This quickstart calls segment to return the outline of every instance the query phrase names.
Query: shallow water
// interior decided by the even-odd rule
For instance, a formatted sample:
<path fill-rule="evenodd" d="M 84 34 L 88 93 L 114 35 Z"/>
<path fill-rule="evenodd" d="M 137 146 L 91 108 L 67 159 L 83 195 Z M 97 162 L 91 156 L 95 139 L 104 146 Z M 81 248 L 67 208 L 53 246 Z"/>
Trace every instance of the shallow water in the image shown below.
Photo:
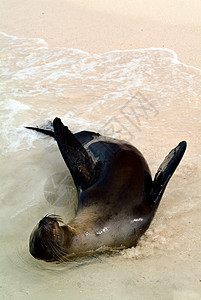
<path fill-rule="evenodd" d="M 122 51 L 115 51 L 94 55 L 80 50 L 63 48 L 49 48 L 47 43 L 41 39 L 19 38 L 1 33 L 1 101 L 0 105 L 1 121 L 0 143 L 1 147 L 1 207 L 0 214 L 1 236 L 0 262 L 1 268 L 1 280 L 0 289 L 1 299 L 37 299 L 69 299 L 201 299 L 201 255 L 200 251 L 201 201 L 201 148 L 200 141 L 201 119 L 201 71 L 194 67 L 182 64 L 173 50 L 156 48 Z M 109 255 L 104 255 L 61 264 L 47 263 L 35 260 L 28 252 L 28 241 L 31 230 L 42 216 L 49 213 L 60 214 L 66 222 L 75 216 L 77 205 L 76 191 L 69 173 L 53 140 L 40 134 L 23 129 L 25 125 L 45 125 L 56 116 L 60 116 L 73 132 L 86 129 L 129 141 L 142 151 L 148 162 L 153 175 L 167 153 L 181 140 L 185 139 L 188 143 L 187 151 L 180 165 L 169 183 L 153 222 L 149 229 L 139 242 L 137 247 Z"/>

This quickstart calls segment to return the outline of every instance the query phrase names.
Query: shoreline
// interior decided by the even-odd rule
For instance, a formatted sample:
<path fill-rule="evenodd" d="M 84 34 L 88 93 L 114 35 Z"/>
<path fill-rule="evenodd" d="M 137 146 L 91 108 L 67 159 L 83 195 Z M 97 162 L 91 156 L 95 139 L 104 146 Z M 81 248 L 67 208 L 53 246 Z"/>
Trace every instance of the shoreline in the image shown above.
<path fill-rule="evenodd" d="M 178 0 L 175 2 L 172 0 L 167 3 L 165 1 L 153 0 L 152 5 L 149 0 L 137 1 L 133 4 L 128 0 L 124 1 L 120 0 L 108 2 L 104 0 L 101 4 L 96 0 L 92 2 L 88 0 L 84 2 L 80 0 L 66 1 L 62 0 L 59 4 L 55 1 L 51 2 L 51 6 L 37 0 L 33 2 L 22 0 L 20 2 L 16 0 L 1 1 L 1 13 L 0 30 L 9 35 L 14 35 L 19 37 L 36 38 L 42 38 L 47 42 L 49 47 L 61 47 L 79 49 L 93 54 L 95 53 L 99 54 L 116 50 L 131 50 L 155 47 L 153 48 L 170 49 L 177 53 L 178 58 L 182 63 L 196 67 L 201 69 L 201 13 L 199 13 L 199 6 L 201 12 L 201 3 L 197 0 L 192 1 L 186 0 L 182 3 Z M 12 11 L 10 7 L 14 8 Z"/>
<path fill-rule="evenodd" d="M 175 299 L 200 299 L 201 291 L 200 281 L 201 255 L 198 245 L 200 241 L 201 216 L 201 148 L 199 138 L 200 131 L 201 99 L 200 93 L 201 79 L 201 34 L 198 35 L 200 27 L 201 2 L 197 0 L 137 0 L 133 1 L 129 0 L 62 0 L 58 1 L 2 0 L 0 4 L 0 30 L 5 36 L 0 35 L 2 46 L 1 58 L 2 80 L 1 106 L 2 126 L 0 137 L 2 149 L 1 196 L 1 210 L 0 215 L 2 231 L 0 239 L 2 245 L 0 253 L 2 269 L 1 295 L 5 299 L 35 299 L 37 294 L 39 299 L 104 299 Z M 128 142 L 140 150 L 148 163 L 153 178 L 165 157 L 180 141 L 186 140 L 188 144 L 184 158 L 169 183 L 155 217 L 149 229 L 136 246 L 115 255 L 104 255 L 101 259 L 94 257 L 59 265 L 36 260 L 30 255 L 27 245 L 31 233 L 35 225 L 41 217 L 50 214 L 61 215 L 67 224 L 73 219 L 77 211 L 77 193 L 70 174 L 64 163 L 54 140 L 36 132 L 26 131 L 25 126 L 47 126 L 55 117 L 59 117 L 74 132 L 88 130 Z"/>
<path fill-rule="evenodd" d="M 194 69 L 198 71 L 201 71 L 201 66 L 200 64 L 200 68 L 193 65 L 192 65 L 185 63 L 181 60 L 180 60 L 178 55 L 174 50 L 169 48 L 151 47 L 144 48 L 128 49 L 119 49 L 111 50 L 104 52 L 96 53 L 80 49 L 74 48 L 67 48 L 63 46 L 54 46 L 50 47 L 48 43 L 45 39 L 39 37 L 35 37 L 17 36 L 8 34 L 4 32 L 0 31 L 0 35 L 2 35 L 6 37 L 10 37 L 14 39 L 16 38 L 29 39 L 37 39 L 41 40 L 46 44 L 48 48 L 62 48 L 71 49 L 77 51 L 83 52 L 88 54 L 91 55 L 95 54 L 96 55 L 103 55 L 108 53 L 121 52 L 143 51 L 152 50 L 167 51 L 173 54 L 173 59 L 174 59 L 184 66 L 185 67 L 189 67 Z"/>

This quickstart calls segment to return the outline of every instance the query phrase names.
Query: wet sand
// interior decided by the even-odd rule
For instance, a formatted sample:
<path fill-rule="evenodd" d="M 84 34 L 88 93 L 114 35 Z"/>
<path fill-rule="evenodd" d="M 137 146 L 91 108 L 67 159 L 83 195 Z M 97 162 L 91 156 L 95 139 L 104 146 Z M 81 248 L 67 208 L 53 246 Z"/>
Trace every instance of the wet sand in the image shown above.
<path fill-rule="evenodd" d="M 178 55 L 179 59 L 183 62 L 194 66 L 201 67 L 201 4 L 199 0 L 194 0 L 176 1 L 154 0 L 132 1 L 128 0 L 122 1 L 118 0 L 102 1 L 79 0 L 69 1 L 51 1 L 51 3 L 45 1 L 1 0 L 1 10 L 0 27 L 2 31 L 12 35 L 20 36 L 41 38 L 45 39 L 49 46 L 74 48 L 83 50 L 94 53 L 100 53 L 117 49 L 133 49 L 155 47 L 173 49 Z"/>
<path fill-rule="evenodd" d="M 69 1 L 20 1 L 2 0 L 1 6 L 0 31 L 6 32 L 1 37 L 3 49 L 2 58 L 3 81 L 0 108 L 0 114 L 2 119 L 0 137 L 1 154 L 0 235 L 0 257 L 1 275 L 0 294 L 3 299 L 90 299 L 118 300 L 125 299 L 163 299 L 168 300 L 201 299 L 201 264 L 200 243 L 201 213 L 201 148 L 200 144 L 201 88 L 201 66 L 200 1 L 160 1 L 83 1 L 79 0 Z M 35 260 L 28 252 L 28 241 L 30 233 L 35 225 L 44 214 L 53 213 L 60 214 L 66 221 L 74 216 L 76 209 L 76 193 L 70 176 L 53 141 L 36 133 L 29 133 L 24 129 L 25 125 L 40 125 L 45 120 L 52 120 L 54 116 L 60 116 L 73 132 L 86 129 L 128 140 L 141 150 L 148 162 L 153 176 L 167 153 L 182 139 L 187 140 L 188 146 L 187 151 L 180 165 L 169 183 L 154 220 L 149 229 L 139 242 L 138 246 L 113 255 L 90 258 L 58 265 Z M 124 51 L 104 52 L 119 49 Z"/>

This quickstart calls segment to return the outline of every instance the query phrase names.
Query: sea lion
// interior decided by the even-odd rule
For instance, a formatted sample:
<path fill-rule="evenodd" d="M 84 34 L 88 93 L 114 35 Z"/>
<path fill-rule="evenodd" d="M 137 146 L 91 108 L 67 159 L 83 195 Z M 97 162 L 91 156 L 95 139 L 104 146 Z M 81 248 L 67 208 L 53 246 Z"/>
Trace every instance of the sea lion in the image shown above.
<path fill-rule="evenodd" d="M 69 224 L 65 224 L 60 216 L 54 215 L 45 216 L 36 226 L 31 234 L 29 244 L 30 253 L 36 258 L 48 261 L 65 261 L 72 257 L 82 256 L 114 249 L 122 249 L 136 245 L 138 240 L 148 228 L 153 218 L 168 182 L 178 165 L 186 149 L 186 142 L 182 141 L 169 153 L 160 166 L 153 181 L 151 175 L 148 165 L 142 154 L 137 149 L 127 142 L 106 137 L 94 132 L 84 131 L 72 134 L 68 127 L 64 126 L 59 118 L 55 118 L 53 122 L 53 131 L 31 127 L 26 127 L 51 136 L 55 138 L 61 153 L 70 171 L 78 191 L 79 199 L 79 208 L 76 216 Z"/>

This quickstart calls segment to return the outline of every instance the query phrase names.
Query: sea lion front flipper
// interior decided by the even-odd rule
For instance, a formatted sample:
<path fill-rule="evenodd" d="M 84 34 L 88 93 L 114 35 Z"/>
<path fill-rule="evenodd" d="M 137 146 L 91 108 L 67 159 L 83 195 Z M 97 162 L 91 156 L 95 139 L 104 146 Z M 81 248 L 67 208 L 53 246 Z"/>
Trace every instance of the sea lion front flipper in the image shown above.
<path fill-rule="evenodd" d="M 67 165 L 70 171 L 75 183 L 76 187 L 84 190 L 94 183 L 99 174 L 99 164 L 97 163 L 95 164 L 92 159 L 89 155 L 87 151 L 75 136 L 71 132 L 68 127 L 63 125 L 63 124 L 59 118 L 55 118 L 53 122 L 54 131 L 54 135 L 63 158 Z"/>
<path fill-rule="evenodd" d="M 185 141 L 182 141 L 173 149 L 170 152 L 165 158 L 164 160 L 158 169 L 158 170 L 155 176 L 153 184 L 153 189 L 151 195 L 151 202 L 157 207 L 160 201 L 168 182 L 176 169 L 182 158 L 186 149 L 186 145 L 187 145 Z"/>

